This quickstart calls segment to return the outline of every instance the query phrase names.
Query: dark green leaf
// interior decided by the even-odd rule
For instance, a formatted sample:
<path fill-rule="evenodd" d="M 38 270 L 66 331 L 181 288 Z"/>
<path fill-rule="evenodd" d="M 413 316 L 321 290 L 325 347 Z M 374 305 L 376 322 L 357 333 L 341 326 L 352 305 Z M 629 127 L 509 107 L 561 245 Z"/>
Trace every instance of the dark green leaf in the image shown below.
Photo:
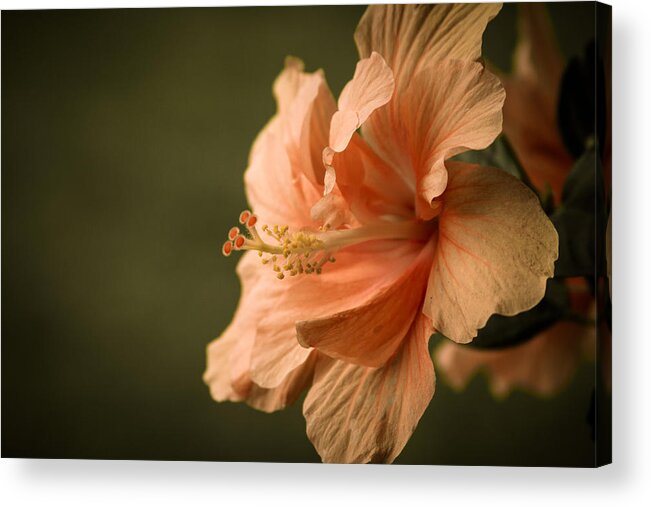
<path fill-rule="evenodd" d="M 578 158 L 584 151 L 589 140 L 598 137 L 599 145 L 603 147 L 605 130 L 605 106 L 604 83 L 605 77 L 603 63 L 597 56 L 595 43 L 593 39 L 586 47 L 583 55 L 572 58 L 565 69 L 561 83 L 558 106 L 557 117 L 558 126 L 563 142 L 570 153 L 574 158 Z"/>
<path fill-rule="evenodd" d="M 561 207 L 552 215 L 552 220 L 557 230 L 559 237 L 559 257 L 555 265 L 555 276 L 562 277 L 584 276 L 588 277 L 593 275 L 595 270 L 595 219 L 594 212 L 590 213 L 582 210 Z"/>
<path fill-rule="evenodd" d="M 597 158 L 594 146 L 590 146 L 575 163 L 565 181 L 561 200 L 564 206 L 570 207 L 576 209 L 588 210 L 594 212 L 595 205 L 596 187 Z"/>
<path fill-rule="evenodd" d="M 559 235 L 559 257 L 555 266 L 555 276 L 560 277 L 582 276 L 593 277 L 595 273 L 597 246 L 604 242 L 599 239 L 604 235 L 596 236 L 597 228 L 597 214 L 602 212 L 603 206 L 597 208 L 598 196 L 603 196 L 603 176 L 599 160 L 596 154 L 596 146 L 591 146 L 575 164 L 567 178 L 563 189 L 562 204 L 551 217 Z"/>
<path fill-rule="evenodd" d="M 493 315 L 488 321 L 486 326 L 479 330 L 477 337 L 468 345 L 478 348 L 487 349 L 505 348 L 524 342 L 550 326 L 555 322 L 566 315 L 569 307 L 569 297 L 564 284 L 560 281 L 553 279 L 548 279 L 546 293 L 543 299 L 532 309 L 511 317 Z"/>

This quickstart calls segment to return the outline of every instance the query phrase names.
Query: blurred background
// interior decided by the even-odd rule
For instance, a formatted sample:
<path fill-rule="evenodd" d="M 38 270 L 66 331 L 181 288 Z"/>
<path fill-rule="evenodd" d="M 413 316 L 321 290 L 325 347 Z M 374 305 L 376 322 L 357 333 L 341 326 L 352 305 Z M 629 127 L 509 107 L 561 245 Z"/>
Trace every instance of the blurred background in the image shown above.
<path fill-rule="evenodd" d="M 365 7 L 326 7 L 47 11 L 3 11 L 2 18 L 2 457 L 267 461 L 320 461 L 306 435 L 300 404 L 268 416 L 242 404 L 214 403 L 201 379 L 205 364 L 205 346 L 228 325 L 240 294 L 234 259 L 220 256 L 221 242 L 245 203 L 242 178 L 252 140 L 276 109 L 270 90 L 287 54 L 302 57 L 308 70 L 323 68 L 335 95 L 352 75 L 357 58 L 352 35 Z M 504 401 L 493 400 L 481 375 L 460 395 L 439 380 L 435 397 L 397 463 L 585 466 L 593 463 L 595 450 L 587 417 L 594 380 L 594 364 L 584 363 L 570 386 L 556 398 L 544 400 L 517 392 Z M 580 53 L 594 31 L 594 3 L 549 3 L 561 47 L 567 57 Z M 485 33 L 484 58 L 507 71 L 516 38 L 514 4 L 507 4 Z"/>

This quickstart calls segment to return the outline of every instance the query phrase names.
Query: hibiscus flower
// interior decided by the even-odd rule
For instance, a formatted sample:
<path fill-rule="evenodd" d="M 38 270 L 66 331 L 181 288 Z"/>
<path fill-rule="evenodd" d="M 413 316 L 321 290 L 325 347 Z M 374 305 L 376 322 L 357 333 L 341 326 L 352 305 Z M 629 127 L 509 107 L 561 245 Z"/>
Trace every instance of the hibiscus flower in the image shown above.
<path fill-rule="evenodd" d="M 559 203 L 564 183 L 572 168 L 574 161 L 563 145 L 557 126 L 557 107 L 564 64 L 546 9 L 543 4 L 523 4 L 519 6 L 520 37 L 515 51 L 513 74 L 502 77 L 507 94 L 504 108 L 504 131 L 533 184 L 542 192 L 547 188 L 551 189 L 555 202 Z M 510 348 L 491 351 L 457 346 L 451 342 L 443 343 L 435 352 L 435 362 L 444 379 L 455 389 L 462 390 L 478 371 L 486 372 L 493 396 L 505 398 L 515 387 L 536 395 L 548 397 L 556 394 L 568 384 L 583 359 L 594 358 L 596 342 L 595 326 L 589 322 L 594 319 L 593 299 L 586 281 L 581 278 L 566 279 L 573 313 L 579 320 L 558 322 L 526 342 Z"/>
<path fill-rule="evenodd" d="M 324 462 L 392 462 L 407 442 L 434 393 L 435 374 L 427 343 L 435 329 L 459 343 L 469 343 L 493 313 L 512 315 L 535 306 L 543 296 L 558 253 L 558 235 L 541 208 L 537 197 L 521 182 L 503 171 L 448 160 L 466 149 L 485 149 L 501 131 L 504 91 L 498 79 L 480 64 L 482 34 L 488 22 L 499 12 L 500 4 L 448 4 L 423 6 L 369 6 L 354 35 L 361 59 L 336 103 L 321 72 L 305 73 L 299 60 L 289 59 L 273 86 L 278 112 L 255 140 L 244 182 L 251 209 L 240 214 L 241 228 L 232 228 L 222 250 L 226 254 L 245 249 L 237 268 L 243 289 L 233 322 L 208 348 L 208 365 L 204 378 L 215 400 L 244 401 L 267 412 L 283 408 L 309 387 L 303 408 L 308 435 Z"/>

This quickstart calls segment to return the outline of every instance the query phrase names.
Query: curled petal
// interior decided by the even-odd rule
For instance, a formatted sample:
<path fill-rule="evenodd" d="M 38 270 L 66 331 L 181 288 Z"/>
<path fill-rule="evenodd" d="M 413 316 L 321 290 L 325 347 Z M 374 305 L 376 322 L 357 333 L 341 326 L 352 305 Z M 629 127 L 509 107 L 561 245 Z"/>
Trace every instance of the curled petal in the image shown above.
<path fill-rule="evenodd" d="M 353 78 L 346 85 L 342 91 L 338 103 L 339 110 L 332 117 L 330 125 L 329 144 L 323 151 L 322 158 L 325 169 L 326 184 L 324 190 L 325 197 L 334 189 L 337 177 L 333 162 L 335 155 L 345 150 L 356 131 L 376 109 L 386 104 L 392 96 L 394 85 L 392 72 L 378 53 L 372 53 L 370 57 L 358 62 Z M 358 170 L 357 180 L 361 180 L 364 176 L 362 171 Z"/>
<path fill-rule="evenodd" d="M 376 112 L 363 126 L 363 132 L 369 143 L 385 161 L 407 180 L 416 186 L 416 211 L 420 217 L 427 220 L 433 217 L 431 206 L 433 200 L 441 195 L 446 187 L 448 179 L 445 160 L 468 149 L 478 150 L 489 146 L 502 130 L 502 108 L 506 94 L 499 80 L 479 63 L 456 60 L 447 60 L 433 64 L 412 78 L 408 86 L 391 101 L 387 107 Z"/>
<path fill-rule="evenodd" d="M 330 141 L 329 146 L 336 152 L 343 151 L 346 147 L 356 129 L 360 127 L 374 111 L 388 102 L 393 94 L 394 84 L 393 74 L 381 56 L 374 52 L 370 56 L 358 62 L 353 79 L 347 83 L 342 92 L 338 101 L 338 110 L 332 120 L 330 128 Z"/>
<path fill-rule="evenodd" d="M 482 149 L 489 145 L 501 131 L 501 110 L 505 94 L 498 80 L 477 63 L 481 55 L 482 36 L 487 24 L 501 10 L 501 4 L 375 5 L 369 7 L 358 26 L 355 37 L 361 58 L 379 52 L 393 71 L 396 91 L 387 106 L 378 111 L 363 124 L 362 131 L 371 146 L 397 173 L 417 187 L 416 210 L 419 217 L 429 221 L 435 214 L 430 208 L 433 200 L 443 193 L 447 181 L 444 160 L 466 149 Z"/>
<path fill-rule="evenodd" d="M 425 289 L 427 272 L 430 270 L 433 248 L 430 242 L 422 251 L 412 264 L 394 283 L 378 293 L 369 301 L 363 305 L 318 319 L 298 322 L 296 328 L 299 342 L 305 347 L 313 347 L 331 357 L 365 366 L 374 367 L 383 366 L 395 353 L 405 338 L 416 315 L 420 311 Z"/>
<path fill-rule="evenodd" d="M 355 111 L 345 111 L 339 110 L 332 117 L 330 130 L 329 145 L 326 149 L 335 152 L 341 152 L 346 148 L 351 138 L 355 131 L 359 126 L 359 118 Z M 326 156 L 324 152 L 324 160 Z"/>
<path fill-rule="evenodd" d="M 474 61 L 481 57 L 482 37 L 487 24 L 501 9 L 501 3 L 486 3 L 468 4 L 447 4 L 421 5 L 372 5 L 368 7 L 357 28 L 355 39 L 361 58 L 369 57 L 374 51 L 380 53 L 394 72 L 397 90 L 401 92 L 413 75 L 427 66 L 445 59 L 452 59 Z"/>
<path fill-rule="evenodd" d="M 338 109 L 344 111 L 355 111 L 361 124 L 370 116 L 372 112 L 385 104 L 390 100 L 394 90 L 394 79 L 392 71 L 379 53 L 373 52 L 370 57 L 359 60 L 352 80 L 347 83 L 340 95 L 338 102 Z"/>
<path fill-rule="evenodd" d="M 329 145 L 323 150 L 322 159 L 325 170 L 324 179 L 324 196 L 328 196 L 339 181 L 339 191 L 350 205 L 361 191 L 360 184 L 365 179 L 365 167 L 359 163 L 341 179 L 337 171 L 338 164 L 334 164 L 335 157 L 345 151 L 357 129 L 363 124 L 374 111 L 384 105 L 390 100 L 393 93 L 394 83 L 392 72 L 378 53 L 372 53 L 369 57 L 362 60 L 357 64 L 354 76 L 343 89 L 338 102 L 339 109 L 333 116 L 330 124 Z M 313 213 L 329 215 L 335 214 L 339 210 L 322 211 L 332 204 L 324 199 L 318 206 L 320 210 Z"/>
<path fill-rule="evenodd" d="M 454 341 L 466 343 L 472 340 L 493 314 L 514 315 L 532 307 L 544 297 L 547 279 L 553 276 L 554 263 L 558 256 L 558 236 L 552 224 L 543 211 L 536 195 L 514 177 L 500 170 L 452 162 L 447 166 L 450 178 L 443 200 L 443 208 L 439 218 L 439 230 L 437 248 L 428 283 L 424 312 L 431 317 L 435 328 Z"/>
<path fill-rule="evenodd" d="M 407 338 L 391 363 L 381 368 L 368 368 L 320 356 L 316 367 L 314 383 L 305 400 L 303 410 L 307 423 L 307 434 L 324 462 L 343 463 L 390 463 L 396 458 L 406 444 L 434 393 L 435 381 L 434 371 L 427 345 L 432 329 L 430 321 L 421 314 L 414 322 Z"/>

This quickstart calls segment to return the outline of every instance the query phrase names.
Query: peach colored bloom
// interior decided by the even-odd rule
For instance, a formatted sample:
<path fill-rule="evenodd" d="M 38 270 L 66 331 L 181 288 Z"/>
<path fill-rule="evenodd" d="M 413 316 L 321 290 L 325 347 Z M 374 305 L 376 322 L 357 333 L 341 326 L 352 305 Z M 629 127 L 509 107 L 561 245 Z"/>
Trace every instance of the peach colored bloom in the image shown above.
<path fill-rule="evenodd" d="M 513 74 L 502 78 L 507 94 L 504 108 L 504 130 L 532 181 L 542 191 L 548 183 L 558 204 L 564 183 L 573 163 L 571 156 L 566 152 L 556 125 L 556 109 L 563 66 L 563 60 L 557 47 L 550 21 L 543 4 L 520 4 L 520 37 L 515 53 Z M 543 396 L 554 395 L 569 382 L 584 357 L 594 357 L 595 339 L 595 326 L 578 322 L 560 321 L 527 342 L 511 348 L 490 351 L 457 346 L 449 342 L 441 345 L 435 353 L 435 362 L 447 382 L 456 389 L 463 389 L 477 371 L 486 371 L 492 393 L 497 397 L 506 397 L 515 387 Z M 571 294 L 574 313 L 589 319 L 592 298 L 584 281 L 580 279 L 570 279 L 567 284 Z"/>
<path fill-rule="evenodd" d="M 492 313 L 512 315 L 530 308 L 542 298 L 558 252 L 558 237 L 535 197 L 521 182 L 502 171 L 447 160 L 461 151 L 487 147 L 501 131 L 504 92 L 498 80 L 479 63 L 484 26 L 501 8 L 495 4 L 449 4 L 430 6 L 370 6 L 354 34 L 362 60 L 335 104 L 321 72 L 305 73 L 300 62 L 291 58 L 273 86 L 279 111 L 255 140 L 245 177 L 247 196 L 255 215 L 245 211 L 239 218 L 247 233 L 232 229 L 223 251 L 246 250 L 237 268 L 242 284 L 241 300 L 231 325 L 208 348 L 208 365 L 204 378 L 216 400 L 244 401 L 264 411 L 278 410 L 295 400 L 303 389 L 309 388 L 304 407 L 308 436 L 325 462 L 391 462 L 400 453 L 433 395 L 435 379 L 427 342 L 435 328 L 459 343 L 470 342 Z"/>
<path fill-rule="evenodd" d="M 556 42 L 551 22 L 543 4 L 525 3 L 519 5 L 519 40 L 514 54 L 512 74 L 502 78 L 507 96 L 504 107 L 504 131 L 521 163 L 528 172 L 532 183 L 542 191 L 546 185 L 550 185 L 556 204 L 560 200 L 563 184 L 572 167 L 574 161 L 564 146 L 557 125 L 557 107 L 563 70 L 565 63 Z"/>

